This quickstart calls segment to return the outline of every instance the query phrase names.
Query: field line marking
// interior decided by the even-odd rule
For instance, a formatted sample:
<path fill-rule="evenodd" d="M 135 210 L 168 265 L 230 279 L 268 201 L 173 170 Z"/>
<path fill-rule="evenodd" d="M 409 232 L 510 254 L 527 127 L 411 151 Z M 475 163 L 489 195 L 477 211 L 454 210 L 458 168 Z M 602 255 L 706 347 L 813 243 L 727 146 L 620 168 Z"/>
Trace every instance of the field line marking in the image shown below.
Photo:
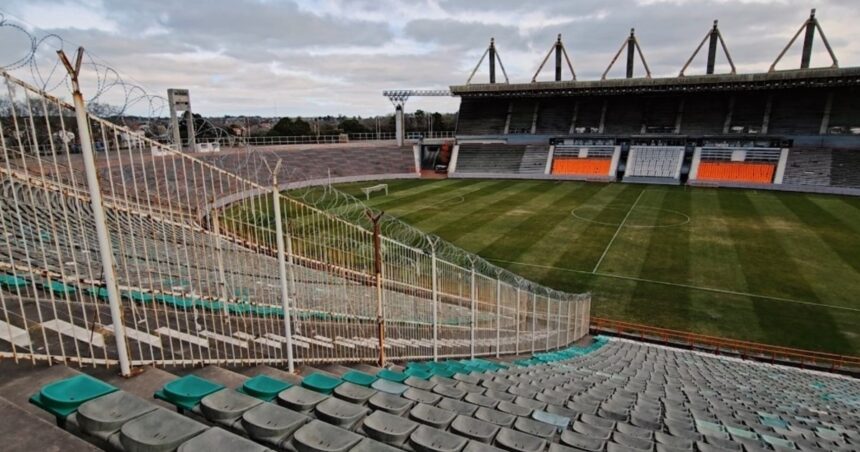
<path fill-rule="evenodd" d="M 630 207 L 628 211 L 616 230 L 615 233 L 607 245 L 592 271 L 592 273 L 596 273 L 599 267 L 607 254 L 615 239 L 616 239 L 630 215 L 641 198 L 644 194 L 646 190 L 643 189 L 638 196 L 635 201 Z"/>
<path fill-rule="evenodd" d="M 723 289 L 697 286 L 642 278 L 581 270 L 521 262 L 486 258 L 490 261 L 506 263 L 525 266 L 556 270 L 587 275 L 592 275 L 611 278 L 658 284 L 663 285 L 704 291 L 732 295 L 743 296 L 781 302 L 785 302 L 805 305 L 857 312 L 860 312 L 860 308 L 855 308 L 825 304 L 787 298 L 748 293 Z"/>

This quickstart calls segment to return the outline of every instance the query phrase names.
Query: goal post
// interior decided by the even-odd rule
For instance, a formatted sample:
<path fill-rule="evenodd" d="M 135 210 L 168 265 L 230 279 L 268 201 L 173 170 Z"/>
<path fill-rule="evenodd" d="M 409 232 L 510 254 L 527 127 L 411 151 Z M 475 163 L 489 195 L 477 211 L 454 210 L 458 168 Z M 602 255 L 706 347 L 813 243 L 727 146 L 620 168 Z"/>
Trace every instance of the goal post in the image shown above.
<path fill-rule="evenodd" d="M 387 196 L 389 192 L 388 189 L 388 184 L 377 184 L 377 185 L 361 188 L 366 197 L 366 201 L 370 199 L 371 193 L 379 191 L 384 191 L 385 195 Z"/>

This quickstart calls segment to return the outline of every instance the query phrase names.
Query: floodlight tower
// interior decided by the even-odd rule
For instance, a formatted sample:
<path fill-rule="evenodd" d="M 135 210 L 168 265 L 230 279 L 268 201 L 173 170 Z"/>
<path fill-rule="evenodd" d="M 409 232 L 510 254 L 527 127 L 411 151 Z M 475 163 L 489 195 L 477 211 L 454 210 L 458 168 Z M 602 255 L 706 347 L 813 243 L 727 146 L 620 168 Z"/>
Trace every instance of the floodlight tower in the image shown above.
<path fill-rule="evenodd" d="M 419 96 L 431 97 L 448 96 L 452 95 L 450 90 L 445 89 L 443 90 L 387 90 L 383 91 L 383 95 L 388 98 L 395 107 L 395 135 L 398 146 L 402 146 L 405 139 L 405 132 L 404 113 L 403 108 L 406 102 L 410 97 Z"/>
<path fill-rule="evenodd" d="M 186 123 L 189 149 L 192 153 L 196 148 L 194 121 L 193 114 L 191 108 L 189 91 L 186 89 L 168 89 L 168 100 L 170 112 L 170 120 L 173 131 L 173 140 L 177 147 L 177 151 L 182 151 L 182 143 L 177 112 L 181 111 L 186 117 Z"/>

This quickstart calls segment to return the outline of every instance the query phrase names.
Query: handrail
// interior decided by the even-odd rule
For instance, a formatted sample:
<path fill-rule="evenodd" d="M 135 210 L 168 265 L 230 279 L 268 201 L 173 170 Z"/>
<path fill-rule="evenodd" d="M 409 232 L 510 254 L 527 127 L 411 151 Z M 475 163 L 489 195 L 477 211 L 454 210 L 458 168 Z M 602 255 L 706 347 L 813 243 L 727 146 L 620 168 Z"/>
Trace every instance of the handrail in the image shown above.
<path fill-rule="evenodd" d="M 779 346 L 670 329 L 592 316 L 590 329 L 599 332 L 604 332 L 642 339 L 653 340 L 668 344 L 707 348 L 718 354 L 725 353 L 737 355 L 741 357 L 795 365 L 802 367 L 808 366 L 833 370 L 844 370 L 853 373 L 860 371 L 860 356 L 845 355 Z"/>

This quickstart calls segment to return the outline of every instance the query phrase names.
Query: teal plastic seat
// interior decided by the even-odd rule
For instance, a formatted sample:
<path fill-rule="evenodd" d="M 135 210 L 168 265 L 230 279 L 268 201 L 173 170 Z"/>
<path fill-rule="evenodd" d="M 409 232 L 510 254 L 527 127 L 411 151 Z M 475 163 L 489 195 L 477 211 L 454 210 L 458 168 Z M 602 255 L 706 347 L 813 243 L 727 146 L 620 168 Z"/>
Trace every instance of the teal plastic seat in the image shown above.
<path fill-rule="evenodd" d="M 243 315 L 251 313 L 254 309 L 254 307 L 248 304 L 240 303 L 228 303 L 227 306 L 228 312 L 231 314 Z"/>
<path fill-rule="evenodd" d="M 343 374 L 341 377 L 343 380 L 357 385 L 369 387 L 373 382 L 377 380 L 377 377 L 360 371 L 351 370 Z"/>
<path fill-rule="evenodd" d="M 108 299 L 108 292 L 107 288 L 101 287 L 95 288 L 97 287 L 92 287 L 85 290 L 90 295 L 104 300 Z"/>
<path fill-rule="evenodd" d="M 155 297 L 157 301 L 178 309 L 188 310 L 193 308 L 195 304 L 195 299 L 183 297 L 170 294 L 160 294 Z"/>
<path fill-rule="evenodd" d="M 18 288 L 26 286 L 29 282 L 24 278 L 10 274 L 0 274 L 0 286 Z"/>
<path fill-rule="evenodd" d="M 410 376 L 426 380 L 433 376 L 432 370 L 420 368 L 415 367 L 411 367 L 406 369 L 403 373 L 408 377 Z"/>
<path fill-rule="evenodd" d="M 172 404 L 181 409 L 191 410 L 200 403 L 201 399 L 213 393 L 224 389 L 224 386 L 193 375 L 188 375 L 167 383 L 161 390 L 155 392 L 154 397 Z"/>
<path fill-rule="evenodd" d="M 399 372 L 393 371 L 389 369 L 383 369 L 378 372 L 376 376 L 380 378 L 398 383 L 401 383 L 407 379 L 409 375 Z"/>
<path fill-rule="evenodd" d="M 224 307 L 223 302 L 215 300 L 195 299 L 194 303 L 197 308 L 215 312 L 223 311 Z"/>
<path fill-rule="evenodd" d="M 138 291 L 127 291 L 122 294 L 123 297 L 140 304 L 147 304 L 152 302 L 155 298 L 152 294 Z"/>
<path fill-rule="evenodd" d="M 291 387 L 292 384 L 281 380 L 264 375 L 259 375 L 245 381 L 242 387 L 238 388 L 237 391 L 256 398 L 269 402 L 275 399 L 280 392 Z"/>
<path fill-rule="evenodd" d="M 30 397 L 29 402 L 54 415 L 59 419 L 63 419 L 77 410 L 79 406 L 88 401 L 117 391 L 117 388 L 87 375 L 79 375 L 54 382 L 45 386 L 37 393 Z"/>
<path fill-rule="evenodd" d="M 51 280 L 50 282 L 40 284 L 42 288 L 51 292 L 55 294 L 68 294 L 73 293 L 77 290 L 74 286 L 63 283 L 63 282 Z"/>
<path fill-rule="evenodd" d="M 306 388 L 323 394 L 331 394 L 336 387 L 341 384 L 342 380 L 318 372 L 314 372 L 303 379 L 301 385 Z"/>
<path fill-rule="evenodd" d="M 384 392 L 389 394 L 400 395 L 408 389 L 409 389 L 409 386 L 399 383 L 384 379 L 378 379 L 372 383 L 371 387 L 379 391 Z"/>

